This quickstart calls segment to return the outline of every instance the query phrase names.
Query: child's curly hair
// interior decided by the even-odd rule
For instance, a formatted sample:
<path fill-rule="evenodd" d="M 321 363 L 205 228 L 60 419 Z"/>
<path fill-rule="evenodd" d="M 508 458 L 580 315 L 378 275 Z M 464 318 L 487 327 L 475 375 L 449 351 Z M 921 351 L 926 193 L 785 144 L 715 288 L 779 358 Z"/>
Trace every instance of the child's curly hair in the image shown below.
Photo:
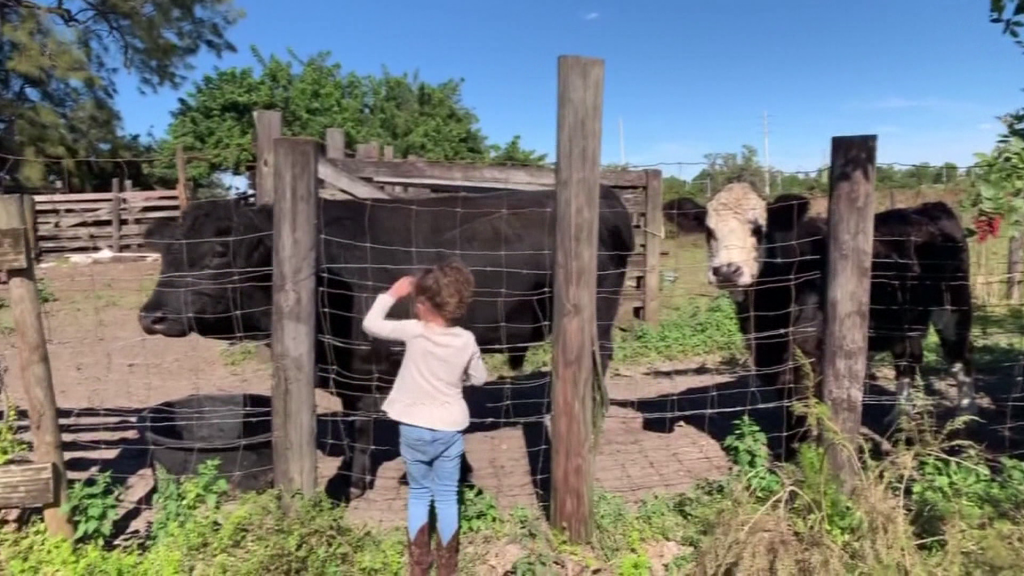
<path fill-rule="evenodd" d="M 474 277 L 468 268 L 459 259 L 453 258 L 425 270 L 418 274 L 414 288 L 416 296 L 423 299 L 441 316 L 450 323 L 454 322 L 465 315 L 472 297 L 475 284 Z"/>

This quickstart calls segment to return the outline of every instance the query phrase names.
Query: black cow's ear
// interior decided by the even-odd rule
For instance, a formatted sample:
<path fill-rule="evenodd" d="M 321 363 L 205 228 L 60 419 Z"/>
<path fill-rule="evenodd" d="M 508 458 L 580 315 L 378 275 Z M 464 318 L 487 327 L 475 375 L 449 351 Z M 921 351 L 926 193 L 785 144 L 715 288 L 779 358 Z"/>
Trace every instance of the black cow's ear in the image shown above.
<path fill-rule="evenodd" d="M 767 228 L 772 232 L 782 232 L 794 230 L 805 217 L 809 211 L 809 201 L 805 196 L 797 194 L 784 194 L 777 197 L 768 207 L 768 223 Z"/>
<path fill-rule="evenodd" d="M 675 227 L 680 235 L 701 234 L 706 233 L 706 208 L 694 200 L 685 197 L 672 199 L 663 203 L 662 209 L 663 219 L 665 223 Z"/>
<path fill-rule="evenodd" d="M 145 230 L 143 236 L 144 245 L 149 249 L 156 252 L 161 252 L 171 243 L 180 239 L 180 230 L 178 221 L 174 220 L 162 220 L 151 223 Z"/>

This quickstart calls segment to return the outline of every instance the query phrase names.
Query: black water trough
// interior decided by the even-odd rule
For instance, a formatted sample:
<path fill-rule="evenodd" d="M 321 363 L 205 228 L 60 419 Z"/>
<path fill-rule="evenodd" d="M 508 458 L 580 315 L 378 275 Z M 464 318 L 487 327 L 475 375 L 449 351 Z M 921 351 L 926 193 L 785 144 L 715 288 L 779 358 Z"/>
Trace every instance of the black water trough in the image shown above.
<path fill-rule="evenodd" d="M 268 395 L 247 394 L 197 394 L 157 404 L 144 410 L 138 420 L 141 435 L 150 452 L 151 464 L 154 468 L 158 465 L 175 477 L 194 476 L 203 462 L 215 458 L 219 459 L 219 475 L 228 480 L 233 489 L 240 491 L 260 490 L 272 487 L 273 474 L 271 400 Z"/>

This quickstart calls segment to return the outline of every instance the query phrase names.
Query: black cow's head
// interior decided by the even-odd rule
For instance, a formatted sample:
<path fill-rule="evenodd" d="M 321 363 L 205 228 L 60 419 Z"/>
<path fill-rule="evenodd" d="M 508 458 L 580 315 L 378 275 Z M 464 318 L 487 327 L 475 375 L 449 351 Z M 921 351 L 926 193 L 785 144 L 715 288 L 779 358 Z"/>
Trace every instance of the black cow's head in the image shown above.
<path fill-rule="evenodd" d="M 757 280 L 766 259 L 785 259 L 793 256 L 785 252 L 794 250 L 792 241 L 800 224 L 809 211 L 809 200 L 802 195 L 790 194 L 780 195 L 770 204 L 747 183 L 733 183 L 724 187 L 711 198 L 703 212 L 691 212 L 702 215 L 702 219 L 690 218 L 689 226 L 699 225 L 705 233 L 708 253 L 708 282 L 723 289 L 742 289 L 750 286 Z"/>
<path fill-rule="evenodd" d="M 272 310 L 272 212 L 268 206 L 249 207 L 236 200 L 197 201 L 186 208 L 180 221 L 163 221 L 152 224 L 144 234 L 146 246 L 162 254 L 161 274 L 152 294 L 140 310 L 139 323 L 146 334 L 181 338 L 193 332 L 205 337 L 234 340 L 243 339 L 269 339 Z"/>

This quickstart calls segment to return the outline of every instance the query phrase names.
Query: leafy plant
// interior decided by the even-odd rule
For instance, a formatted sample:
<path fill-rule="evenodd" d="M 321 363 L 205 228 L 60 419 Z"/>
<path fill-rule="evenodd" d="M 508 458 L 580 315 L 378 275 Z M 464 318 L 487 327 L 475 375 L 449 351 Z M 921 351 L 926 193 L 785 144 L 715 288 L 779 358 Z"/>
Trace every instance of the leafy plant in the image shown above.
<path fill-rule="evenodd" d="M 110 470 L 88 480 L 74 483 L 69 489 L 67 502 L 62 506 L 62 510 L 70 517 L 75 527 L 75 539 L 79 541 L 106 541 L 111 535 L 118 516 L 117 510 L 123 487 L 113 485 Z"/>
<path fill-rule="evenodd" d="M 17 435 L 17 430 L 16 426 L 17 414 L 16 406 L 12 402 L 6 401 L 2 420 L 0 420 L 0 465 L 7 464 L 17 457 L 27 452 L 29 448 L 28 443 L 20 439 Z M 3 382 L 3 373 L 7 368 L 0 364 L 0 382 Z"/>
<path fill-rule="evenodd" d="M 37 293 L 40 304 L 45 304 L 57 301 L 57 298 L 51 288 L 48 280 L 44 278 L 37 279 L 36 285 Z"/>
<path fill-rule="evenodd" d="M 177 480 L 161 468 L 157 470 L 157 490 L 154 500 L 156 515 L 153 522 L 152 530 L 157 539 L 166 534 L 172 526 L 182 524 L 192 520 L 203 508 L 210 510 L 214 509 L 228 491 L 229 486 L 226 480 L 218 475 L 219 459 L 209 459 L 199 465 L 196 476 Z"/>
<path fill-rule="evenodd" d="M 781 478 L 771 469 L 771 458 L 767 443 L 767 436 L 749 416 L 744 415 L 735 423 L 733 432 L 723 441 L 723 447 L 737 468 L 742 478 L 742 482 L 752 490 L 757 497 L 764 498 L 778 493 L 782 486 Z"/>
<path fill-rule="evenodd" d="M 461 491 L 462 501 L 460 508 L 460 528 L 467 533 L 475 533 L 493 529 L 499 523 L 501 516 L 496 500 L 490 495 L 475 487 L 466 487 Z"/>

